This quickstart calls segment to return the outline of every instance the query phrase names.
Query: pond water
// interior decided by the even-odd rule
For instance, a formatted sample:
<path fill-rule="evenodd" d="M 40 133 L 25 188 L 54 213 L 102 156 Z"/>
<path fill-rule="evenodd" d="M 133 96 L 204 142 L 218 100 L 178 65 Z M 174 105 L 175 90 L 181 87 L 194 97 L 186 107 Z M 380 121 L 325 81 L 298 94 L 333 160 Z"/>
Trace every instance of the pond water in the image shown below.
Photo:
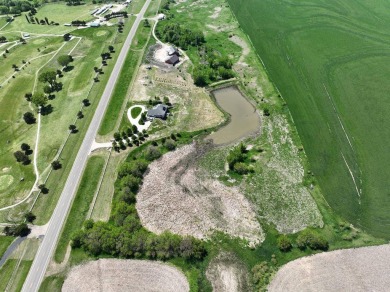
<path fill-rule="evenodd" d="M 219 89 L 212 92 L 217 102 L 221 108 L 231 116 L 230 122 L 225 126 L 221 128 L 207 137 L 209 139 L 213 139 L 214 144 L 226 144 L 234 142 L 260 130 L 260 117 L 256 111 L 255 107 L 248 101 L 236 87 L 226 87 L 228 88 Z"/>

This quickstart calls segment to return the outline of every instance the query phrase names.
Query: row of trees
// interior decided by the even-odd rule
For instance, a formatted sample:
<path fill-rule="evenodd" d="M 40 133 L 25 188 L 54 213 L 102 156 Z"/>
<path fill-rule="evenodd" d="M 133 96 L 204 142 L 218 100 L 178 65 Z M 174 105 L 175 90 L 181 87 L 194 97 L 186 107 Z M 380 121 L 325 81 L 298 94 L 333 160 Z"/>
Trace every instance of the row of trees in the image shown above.
<path fill-rule="evenodd" d="M 40 20 L 36 17 L 32 16 L 34 15 L 29 16 L 25 15 L 27 22 L 31 24 L 50 25 L 54 25 L 58 26 L 60 24 L 53 21 L 50 21 L 50 23 L 47 17 L 43 18 L 45 19 L 40 19 Z"/>
<path fill-rule="evenodd" d="M 326 250 L 329 248 L 329 244 L 327 240 L 316 232 L 310 229 L 306 229 L 300 233 L 296 238 L 295 243 L 298 248 L 302 250 L 309 248 L 313 250 Z M 293 247 L 293 241 L 289 237 L 285 235 L 278 236 L 277 243 L 278 247 L 281 251 L 286 252 L 290 251 Z"/>
<path fill-rule="evenodd" d="M 153 234 L 142 227 L 135 207 L 136 195 L 140 187 L 144 173 L 147 169 L 148 163 L 160 157 L 165 148 L 151 145 L 145 149 L 144 148 L 139 156 L 130 158 L 119 167 L 117 179 L 115 183 L 115 192 L 111 216 L 109 222 L 94 222 L 88 219 L 84 224 L 84 229 L 78 232 L 73 236 L 72 243 L 72 248 L 82 248 L 88 252 L 96 256 L 105 254 L 129 258 L 144 258 L 164 260 L 176 257 L 181 257 L 188 260 L 202 260 L 207 253 L 204 243 L 201 241 L 189 236 L 183 237 L 166 232 L 160 235 Z"/>
<path fill-rule="evenodd" d="M 16 159 L 16 161 L 21 163 L 25 165 L 29 164 L 31 161 L 29 157 L 33 152 L 31 149 L 31 147 L 26 143 L 22 143 L 21 146 L 21 150 L 14 152 L 14 156 Z"/>
<path fill-rule="evenodd" d="M 118 12 L 113 12 L 109 14 L 106 14 L 104 17 L 106 21 L 111 19 L 113 18 L 122 17 L 126 18 L 128 17 L 128 13 L 125 11 L 120 11 Z"/>

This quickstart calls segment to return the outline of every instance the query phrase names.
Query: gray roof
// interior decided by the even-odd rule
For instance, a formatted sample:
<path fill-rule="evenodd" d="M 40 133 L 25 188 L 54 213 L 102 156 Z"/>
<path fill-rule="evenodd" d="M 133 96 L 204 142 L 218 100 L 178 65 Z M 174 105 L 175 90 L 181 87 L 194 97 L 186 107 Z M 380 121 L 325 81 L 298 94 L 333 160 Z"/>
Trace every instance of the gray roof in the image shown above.
<path fill-rule="evenodd" d="M 163 104 L 159 104 L 152 108 L 153 109 L 148 110 L 147 115 L 150 117 L 156 117 L 163 118 L 165 117 L 168 110 L 168 106 Z"/>
<path fill-rule="evenodd" d="M 179 53 L 177 49 L 175 47 L 171 46 L 170 45 L 167 49 L 168 56 L 169 55 L 177 54 Z"/>
<path fill-rule="evenodd" d="M 173 55 L 164 62 L 170 64 L 174 65 L 180 61 L 178 56 L 177 55 Z"/>

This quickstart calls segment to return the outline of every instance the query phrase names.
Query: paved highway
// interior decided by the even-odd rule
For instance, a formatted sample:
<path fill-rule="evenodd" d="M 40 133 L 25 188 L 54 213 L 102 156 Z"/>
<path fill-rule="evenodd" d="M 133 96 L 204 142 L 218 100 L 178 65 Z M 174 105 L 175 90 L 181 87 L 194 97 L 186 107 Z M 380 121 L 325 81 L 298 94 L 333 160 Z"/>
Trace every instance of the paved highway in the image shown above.
<path fill-rule="evenodd" d="M 22 289 L 23 292 L 34 292 L 38 290 L 45 274 L 48 264 L 51 259 L 57 243 L 61 230 L 71 206 L 74 197 L 77 190 L 77 187 L 87 161 L 89 152 L 97 133 L 107 107 L 115 85 L 135 34 L 140 23 L 151 1 L 147 0 L 144 5 L 141 11 L 138 15 L 124 44 L 96 110 L 92 120 L 75 160 L 59 200 L 51 218 L 49 224 L 46 234 L 39 248 Z"/>

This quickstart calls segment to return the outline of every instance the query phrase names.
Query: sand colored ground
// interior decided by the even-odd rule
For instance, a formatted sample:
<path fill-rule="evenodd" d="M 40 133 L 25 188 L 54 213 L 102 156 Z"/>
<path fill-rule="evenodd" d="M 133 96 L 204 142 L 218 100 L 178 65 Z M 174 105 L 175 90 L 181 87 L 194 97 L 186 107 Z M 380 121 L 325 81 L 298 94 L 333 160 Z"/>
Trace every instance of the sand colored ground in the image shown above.
<path fill-rule="evenodd" d="M 318 291 L 349 291 L 353 292 L 366 291 L 389 291 L 390 283 L 390 245 L 383 245 L 374 247 L 366 247 L 355 249 L 349 249 L 323 253 L 293 261 L 287 264 L 280 269 L 269 286 L 269 292 L 289 291 L 291 292 Z"/>
<path fill-rule="evenodd" d="M 74 292 L 78 291 L 86 292 L 101 291 L 108 292 L 121 291 L 144 292 L 185 292 L 189 291 L 189 285 L 187 280 L 183 273 L 177 269 L 173 267 L 159 262 L 136 260 L 100 259 L 100 260 L 89 262 L 83 265 L 77 266 L 73 268 L 66 279 L 62 288 L 63 292 Z"/>
<path fill-rule="evenodd" d="M 146 228 L 158 234 L 166 230 L 183 235 L 191 235 L 197 238 L 206 238 L 215 230 L 224 232 L 232 236 L 247 239 L 252 246 L 264 240 L 264 234 L 257 220 L 256 215 L 247 199 L 236 187 L 227 187 L 219 181 L 212 178 L 196 167 L 196 163 L 202 156 L 206 146 L 191 144 L 169 153 L 150 165 L 148 173 L 144 178 L 142 187 L 138 194 L 136 207 L 142 223 Z"/>
<path fill-rule="evenodd" d="M 221 253 L 215 258 L 211 261 L 207 269 L 206 274 L 207 278 L 210 282 L 214 292 L 230 292 L 251 291 L 250 286 L 250 282 L 247 269 L 246 269 L 245 265 L 240 262 L 234 254 L 226 253 Z"/>

